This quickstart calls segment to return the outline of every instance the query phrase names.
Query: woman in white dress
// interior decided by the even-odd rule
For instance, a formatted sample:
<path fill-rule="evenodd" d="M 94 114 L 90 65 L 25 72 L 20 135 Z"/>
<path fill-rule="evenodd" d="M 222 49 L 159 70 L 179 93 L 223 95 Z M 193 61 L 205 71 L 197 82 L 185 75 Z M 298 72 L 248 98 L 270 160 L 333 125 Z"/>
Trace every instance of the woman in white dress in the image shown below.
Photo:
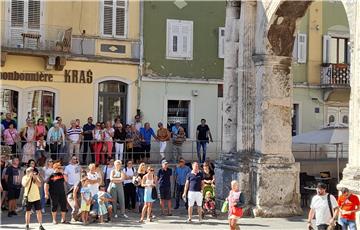
<path fill-rule="evenodd" d="M 30 119 L 27 120 L 27 125 L 24 130 L 22 134 L 24 139 L 26 140 L 26 144 L 23 147 L 23 154 L 22 161 L 23 163 L 27 163 L 30 159 L 35 159 L 35 143 L 36 131 L 32 120 Z"/>

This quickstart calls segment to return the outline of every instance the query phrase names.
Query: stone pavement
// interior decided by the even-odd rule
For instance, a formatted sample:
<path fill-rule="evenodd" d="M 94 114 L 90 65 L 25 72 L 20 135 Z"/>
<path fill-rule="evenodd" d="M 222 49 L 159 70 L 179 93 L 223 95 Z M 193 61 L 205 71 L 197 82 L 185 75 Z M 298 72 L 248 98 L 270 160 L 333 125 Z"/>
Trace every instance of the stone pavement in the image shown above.
<path fill-rule="evenodd" d="M 136 229 L 165 229 L 169 230 L 186 229 L 229 229 L 227 222 L 226 215 L 222 214 L 216 219 L 209 216 L 204 219 L 203 223 L 198 223 L 197 215 L 194 218 L 192 224 L 185 223 L 186 217 L 186 212 L 184 208 L 174 211 L 174 215 L 170 217 L 157 217 L 153 223 L 138 224 L 139 214 L 135 213 L 128 213 L 129 217 L 128 219 L 115 219 L 110 223 L 101 224 L 95 223 L 85 226 L 83 226 L 80 222 L 63 225 L 65 224 L 52 225 L 49 211 L 44 216 L 44 226 L 46 230 L 54 230 L 73 229 L 77 230 L 86 229 L 98 229 L 98 230 L 111 228 Z M 281 218 L 243 218 L 239 221 L 241 230 L 259 230 L 263 229 L 276 230 L 288 229 L 295 230 L 302 230 L 306 228 L 306 220 L 300 216 L 301 217 Z M 7 217 L 7 212 L 3 212 L 1 215 L 1 220 L 0 229 L 24 229 L 24 213 L 20 211 L 19 215 L 11 218 Z M 30 227 L 32 229 L 38 229 L 38 225 L 36 222 L 36 217 L 34 213 L 31 217 L 32 224 L 31 222 Z M 158 208 L 154 212 L 156 216 L 158 213 Z"/>

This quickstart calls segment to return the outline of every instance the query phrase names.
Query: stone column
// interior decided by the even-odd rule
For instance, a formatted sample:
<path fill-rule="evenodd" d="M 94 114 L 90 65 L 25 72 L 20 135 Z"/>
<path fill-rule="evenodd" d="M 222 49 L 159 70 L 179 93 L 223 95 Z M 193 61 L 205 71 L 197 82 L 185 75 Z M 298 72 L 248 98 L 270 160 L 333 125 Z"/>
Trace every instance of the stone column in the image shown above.
<path fill-rule="evenodd" d="M 268 55 L 254 55 L 256 79 L 255 140 L 255 156 L 253 164 L 252 181 L 255 185 L 254 192 L 256 203 L 254 214 L 257 216 L 269 217 L 274 216 L 286 216 L 300 214 L 302 211 L 300 207 L 299 178 L 300 165 L 294 161 L 291 148 L 292 144 L 291 129 L 292 93 L 292 76 L 290 72 L 291 58 L 287 57 Z"/>
<path fill-rule="evenodd" d="M 216 193 L 219 199 L 223 200 L 228 194 L 230 183 L 233 177 L 232 173 L 228 172 L 226 165 L 230 162 L 232 162 L 233 168 L 237 168 L 236 163 L 238 162 L 236 153 L 237 149 L 237 119 L 238 97 L 238 74 L 237 70 L 238 66 L 238 52 L 239 32 L 240 2 L 229 0 L 226 3 L 225 41 L 224 75 L 224 88 L 223 115 L 223 131 L 222 148 L 221 159 L 217 162 L 216 173 L 217 177 L 222 179 L 217 180 Z"/>
<path fill-rule="evenodd" d="M 349 161 L 346 167 L 343 172 L 343 178 L 337 187 L 340 189 L 346 187 L 360 198 L 360 136 L 359 132 L 360 126 L 360 115 L 359 117 L 360 109 L 360 2 L 355 2 L 354 7 L 352 13 L 355 15 L 352 15 L 354 20 L 350 29 L 352 33 L 351 40 L 350 44 L 352 44 L 351 63 L 351 85 L 350 106 L 350 110 L 349 137 Z M 360 228 L 360 212 L 357 212 L 356 223 L 357 221 L 358 228 Z"/>

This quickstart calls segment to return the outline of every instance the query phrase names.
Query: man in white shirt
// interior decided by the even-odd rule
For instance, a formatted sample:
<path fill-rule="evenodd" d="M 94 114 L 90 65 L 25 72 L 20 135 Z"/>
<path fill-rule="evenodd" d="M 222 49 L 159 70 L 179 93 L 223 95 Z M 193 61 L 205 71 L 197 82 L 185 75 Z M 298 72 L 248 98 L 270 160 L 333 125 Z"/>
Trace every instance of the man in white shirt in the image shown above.
<path fill-rule="evenodd" d="M 123 170 L 124 174 L 125 172 L 126 177 L 124 181 L 124 192 L 125 204 L 125 208 L 129 210 L 133 210 L 135 209 L 136 201 L 136 188 L 132 182 L 133 175 L 134 177 L 135 175 L 135 169 L 133 166 L 132 161 L 128 161 L 125 168 Z"/>
<path fill-rule="evenodd" d="M 66 166 L 64 170 L 65 180 L 67 183 L 68 189 L 69 189 L 75 185 L 80 181 L 81 167 L 78 163 L 78 159 L 77 156 L 73 155 L 71 159 L 69 164 Z"/>
<path fill-rule="evenodd" d="M 309 212 L 308 219 L 307 224 L 308 222 L 308 229 L 311 229 L 312 223 L 312 221 L 315 215 L 316 222 L 316 226 L 318 230 L 327 230 L 328 226 L 334 224 L 339 211 L 338 206 L 338 204 L 336 198 L 332 195 L 327 193 L 326 191 L 327 185 L 323 183 L 319 183 L 317 186 L 317 195 L 315 195 L 312 199 L 310 207 L 311 208 Z M 329 204 L 329 200 L 331 205 L 331 209 L 330 210 Z"/>
<path fill-rule="evenodd" d="M 78 126 L 77 125 L 75 120 L 72 120 L 70 124 L 71 124 L 71 127 L 67 129 L 67 136 L 70 143 L 69 144 L 69 156 L 71 156 L 74 154 L 77 156 L 75 157 L 79 157 L 80 148 L 81 136 L 83 132 L 82 128 Z"/>

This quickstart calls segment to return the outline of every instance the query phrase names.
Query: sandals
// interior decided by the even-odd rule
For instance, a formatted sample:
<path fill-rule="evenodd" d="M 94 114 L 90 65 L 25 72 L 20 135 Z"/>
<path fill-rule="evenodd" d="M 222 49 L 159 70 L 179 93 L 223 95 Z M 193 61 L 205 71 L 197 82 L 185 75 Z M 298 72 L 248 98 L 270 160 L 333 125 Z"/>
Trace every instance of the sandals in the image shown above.
<path fill-rule="evenodd" d="M 61 221 L 61 224 L 70 224 L 70 222 L 63 220 L 65 221 Z"/>
<path fill-rule="evenodd" d="M 141 219 L 137 222 L 140 223 L 144 223 L 144 220 Z"/>

